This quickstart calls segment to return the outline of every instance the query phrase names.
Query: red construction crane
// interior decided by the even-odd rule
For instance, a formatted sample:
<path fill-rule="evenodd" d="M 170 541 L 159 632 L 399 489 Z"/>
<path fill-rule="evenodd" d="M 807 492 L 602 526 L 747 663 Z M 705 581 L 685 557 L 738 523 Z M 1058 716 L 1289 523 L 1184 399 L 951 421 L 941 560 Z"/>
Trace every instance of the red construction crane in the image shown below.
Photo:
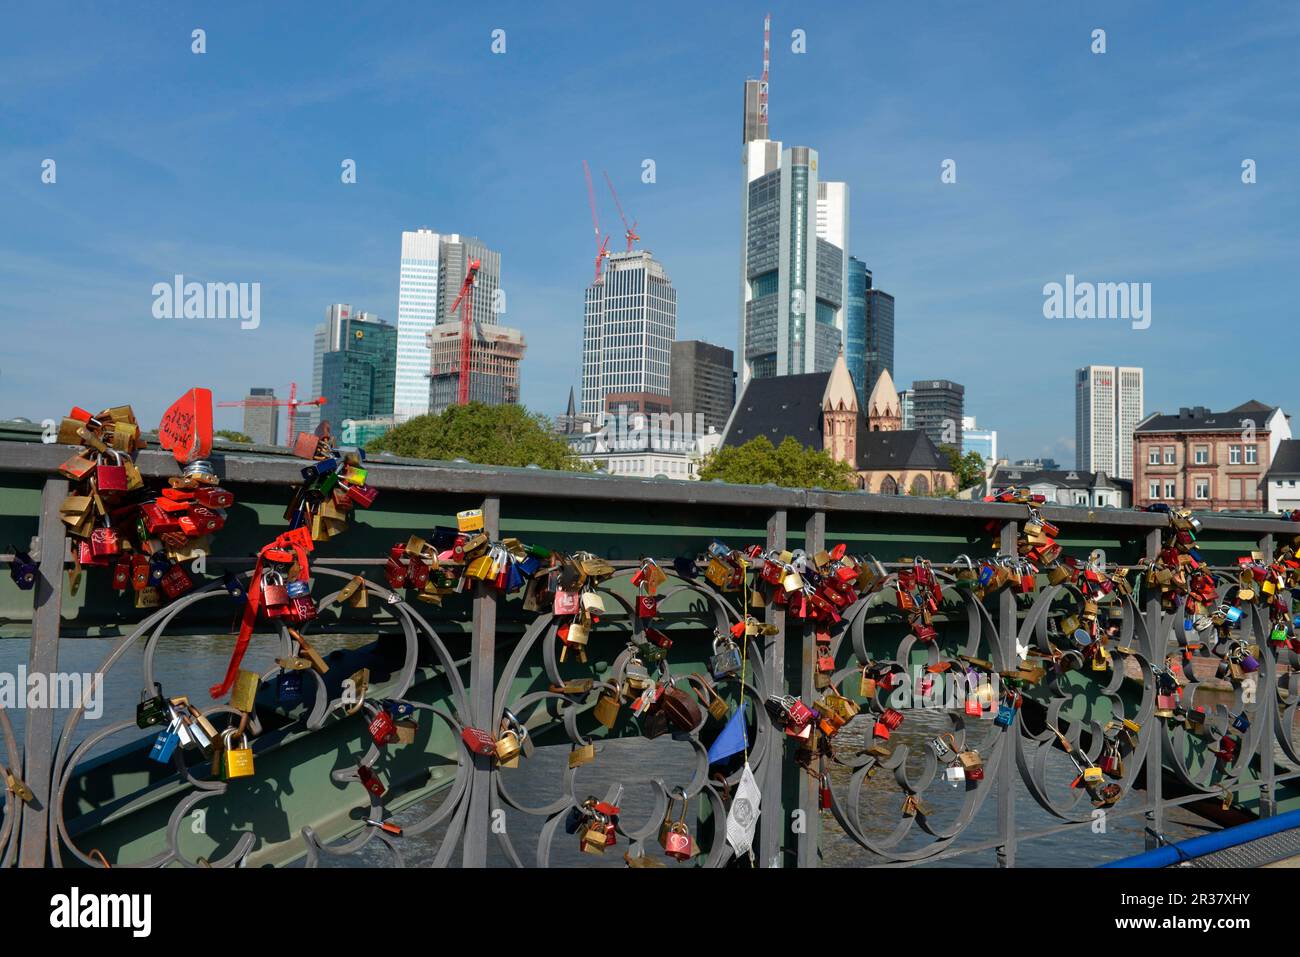
<path fill-rule="evenodd" d="M 460 352 L 460 361 L 457 404 L 464 406 L 469 403 L 470 371 L 472 354 L 471 343 L 471 330 L 472 292 L 481 263 L 479 259 L 471 259 L 460 290 L 451 308 L 452 314 L 459 307 L 461 311 Z"/>
<path fill-rule="evenodd" d="M 614 187 L 606 170 L 602 171 L 617 208 L 620 217 L 624 226 L 628 252 L 633 251 L 633 244 L 641 238 L 636 232 L 636 221 L 629 225 Z"/>
<path fill-rule="evenodd" d="M 272 397 L 260 398 L 250 398 L 234 402 L 218 402 L 218 407 L 263 408 L 281 406 L 288 407 L 287 422 L 287 445 L 292 446 L 296 438 L 295 425 L 296 411 L 299 406 L 324 406 L 327 401 L 324 397 L 301 401 L 296 399 L 296 383 L 291 383 L 288 400 L 279 400 Z"/>
<path fill-rule="evenodd" d="M 601 280 L 602 261 L 608 257 L 608 236 L 602 237 L 599 225 L 595 196 L 590 170 L 586 160 L 584 158 L 583 166 L 597 248 L 595 260 L 595 272 L 593 285 Z"/>

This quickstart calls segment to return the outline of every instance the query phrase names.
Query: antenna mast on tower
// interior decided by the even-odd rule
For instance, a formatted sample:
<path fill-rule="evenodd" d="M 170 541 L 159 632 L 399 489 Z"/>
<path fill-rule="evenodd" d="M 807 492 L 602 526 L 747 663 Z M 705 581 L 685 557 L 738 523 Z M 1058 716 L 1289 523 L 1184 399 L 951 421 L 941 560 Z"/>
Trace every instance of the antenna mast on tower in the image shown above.
<path fill-rule="evenodd" d="M 761 77 L 758 101 L 759 101 L 759 123 L 766 136 L 768 129 L 768 93 L 770 58 L 770 30 L 771 16 L 770 12 L 765 15 L 764 24 L 763 59 L 763 68 Z"/>

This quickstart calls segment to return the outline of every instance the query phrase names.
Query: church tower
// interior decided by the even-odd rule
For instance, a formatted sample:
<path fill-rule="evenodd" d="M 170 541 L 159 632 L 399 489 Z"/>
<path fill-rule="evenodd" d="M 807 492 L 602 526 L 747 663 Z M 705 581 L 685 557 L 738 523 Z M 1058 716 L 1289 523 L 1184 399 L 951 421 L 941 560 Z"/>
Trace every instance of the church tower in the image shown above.
<path fill-rule="evenodd" d="M 856 468 L 857 460 L 856 437 L 859 409 L 856 392 L 842 350 L 831 370 L 822 402 L 823 418 L 823 448 L 831 454 L 834 459 L 849 463 Z"/>
<path fill-rule="evenodd" d="M 901 431 L 901 407 L 896 389 L 889 371 L 885 369 L 881 373 L 868 399 L 866 415 L 869 431 Z"/>

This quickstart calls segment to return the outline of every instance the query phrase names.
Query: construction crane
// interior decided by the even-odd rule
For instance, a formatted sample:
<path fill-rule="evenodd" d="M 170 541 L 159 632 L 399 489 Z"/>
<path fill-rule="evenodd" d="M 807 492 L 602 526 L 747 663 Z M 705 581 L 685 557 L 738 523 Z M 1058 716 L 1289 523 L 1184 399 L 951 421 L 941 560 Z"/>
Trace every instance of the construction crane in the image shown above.
<path fill-rule="evenodd" d="M 636 221 L 629 225 L 614 187 L 607 171 L 602 171 L 625 229 L 625 234 L 627 245 L 627 252 L 632 252 L 634 242 L 639 241 L 641 237 L 636 232 Z"/>
<path fill-rule="evenodd" d="M 481 263 L 479 259 L 475 258 L 470 260 L 461 288 L 451 308 L 452 314 L 459 307 L 461 311 L 460 350 L 460 361 L 457 404 L 463 406 L 469 403 L 470 371 L 472 355 L 471 330 L 472 292 Z"/>
<path fill-rule="evenodd" d="M 608 236 L 602 237 L 599 225 L 595 196 L 590 170 L 587 162 L 584 158 L 583 166 L 597 249 L 595 260 L 595 272 L 593 284 L 600 282 L 601 278 L 602 261 L 608 257 Z"/>
<path fill-rule="evenodd" d="M 234 402 L 219 402 L 217 407 L 264 408 L 283 406 L 288 407 L 287 422 L 287 445 L 292 446 L 296 437 L 295 427 L 296 411 L 300 406 L 314 406 L 323 407 L 327 401 L 324 397 L 300 401 L 296 399 L 297 383 L 291 383 L 288 400 L 279 400 L 272 397 L 258 398 L 250 398 Z"/>

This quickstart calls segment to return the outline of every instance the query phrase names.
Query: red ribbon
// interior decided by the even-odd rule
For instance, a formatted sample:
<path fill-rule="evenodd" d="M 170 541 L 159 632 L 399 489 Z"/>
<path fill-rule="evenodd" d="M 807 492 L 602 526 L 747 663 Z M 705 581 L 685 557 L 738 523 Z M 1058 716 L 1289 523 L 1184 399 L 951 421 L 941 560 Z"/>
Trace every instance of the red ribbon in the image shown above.
<path fill-rule="evenodd" d="M 261 605 L 263 561 L 287 562 L 296 560 L 300 572 L 298 580 L 305 581 L 309 575 L 307 556 L 313 549 L 310 533 L 305 526 L 280 534 L 275 540 L 261 549 L 250 580 L 239 633 L 223 683 L 211 686 L 210 694 L 213 699 L 221 698 L 229 692 L 238 674 L 242 660 L 251 638 Z"/>

